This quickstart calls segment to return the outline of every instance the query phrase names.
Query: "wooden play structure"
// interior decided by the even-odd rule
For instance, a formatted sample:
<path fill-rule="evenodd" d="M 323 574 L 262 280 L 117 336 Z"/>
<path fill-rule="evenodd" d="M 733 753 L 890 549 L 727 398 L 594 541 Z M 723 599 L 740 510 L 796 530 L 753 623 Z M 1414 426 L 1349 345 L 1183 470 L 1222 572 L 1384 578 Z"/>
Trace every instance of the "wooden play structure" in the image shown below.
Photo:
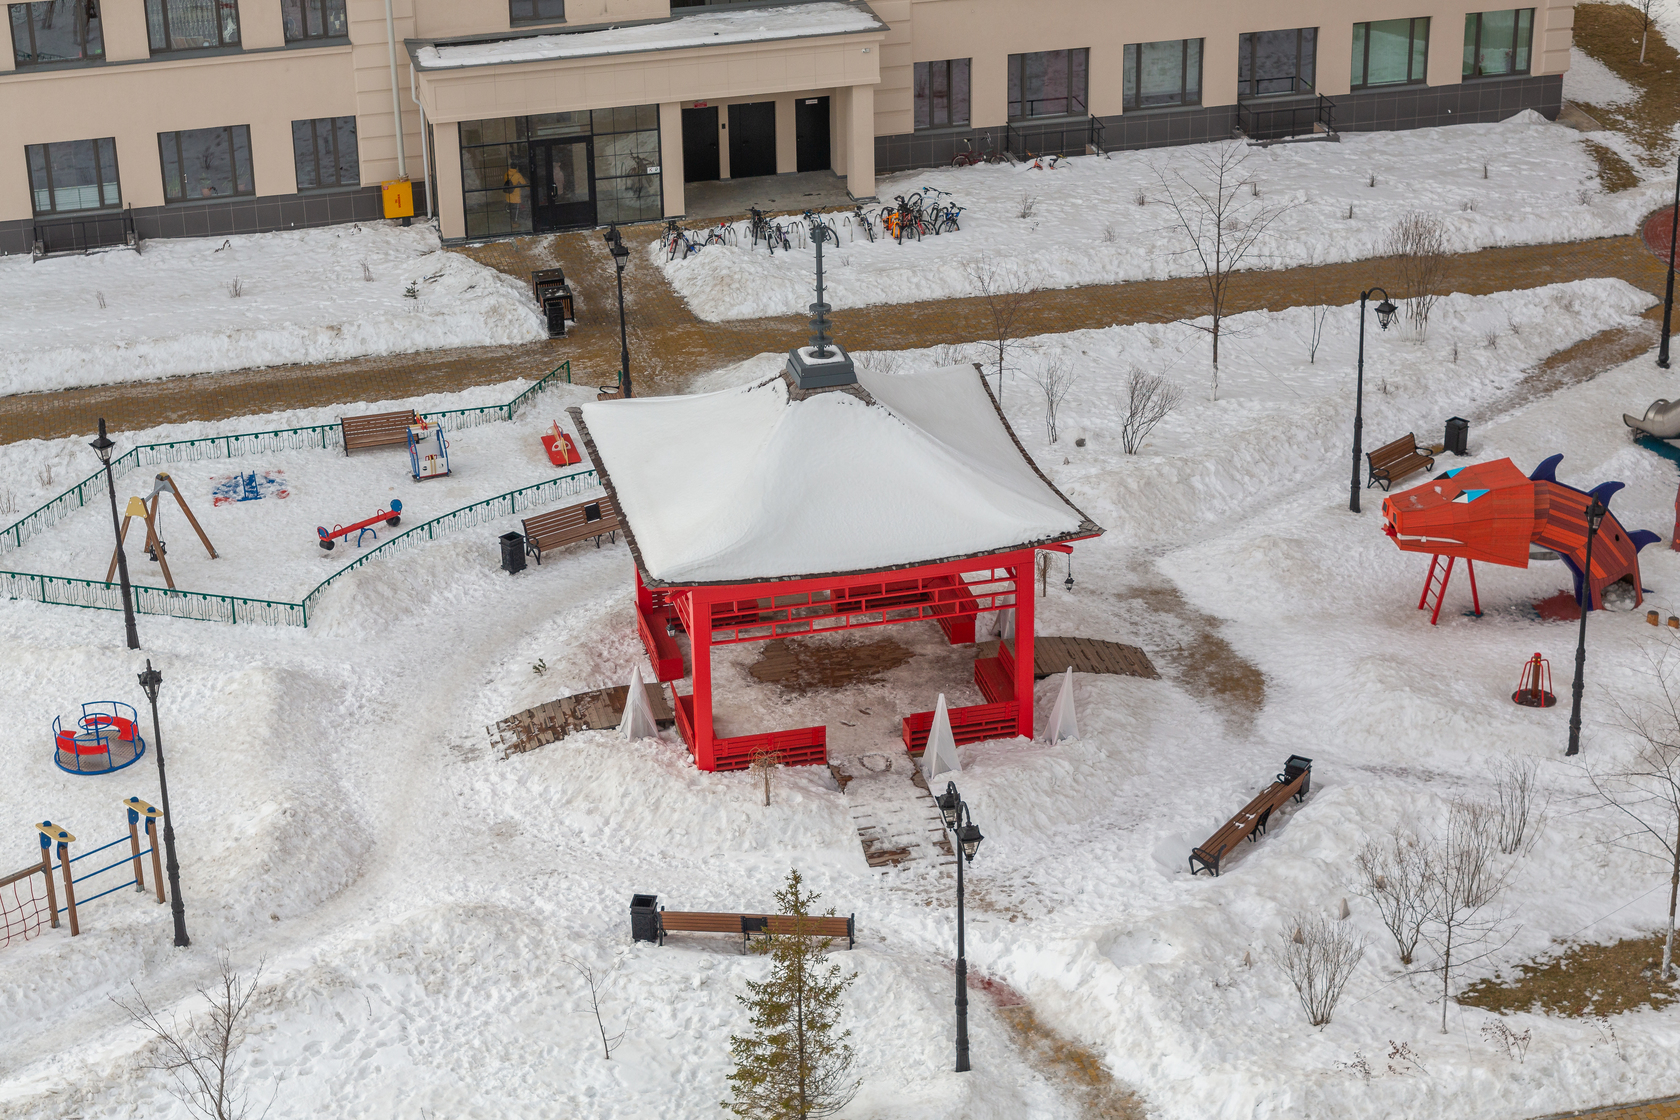
<path fill-rule="evenodd" d="M 935 623 L 952 645 L 973 644 L 979 616 L 1014 611 L 1014 641 L 974 663 L 973 679 L 985 703 L 948 709 L 956 743 L 1033 734 L 1035 560 L 1041 551 L 1070 553 L 1072 544 L 1103 532 L 1045 478 L 1015 438 L 982 376 L 966 365 L 905 377 L 854 377 L 849 361 L 812 372 L 791 359 L 787 371 L 756 384 L 715 394 L 595 403 L 568 410 L 621 520 L 635 566 L 636 621 L 658 681 L 692 680 L 687 692 L 674 688 L 677 726 L 700 770 L 744 769 L 759 755 L 772 752 L 786 765 L 827 762 L 826 726 L 721 736 L 714 731 L 712 648 L 911 623 Z M 903 740 L 913 753 L 924 748 L 933 712 L 905 714 Z"/>
<path fill-rule="evenodd" d="M 1293 754 L 1287 761 L 1283 773 L 1278 774 L 1275 780 L 1201 845 L 1192 849 L 1189 859 L 1192 876 L 1201 870 L 1208 870 L 1215 877 L 1219 876 L 1222 859 L 1242 840 L 1254 841 L 1265 832 L 1272 814 L 1292 798 L 1300 803 L 1310 790 L 1312 759 Z"/>
<path fill-rule="evenodd" d="M 109 773 L 133 764 L 145 753 L 146 743 L 139 733 L 135 708 L 123 702 L 108 700 L 82 703 L 80 717 L 70 726 L 64 726 L 61 717 L 55 717 L 52 726 L 55 764 L 66 773 L 85 775 Z"/>
<path fill-rule="evenodd" d="M 610 495 L 523 519 L 522 524 L 526 552 L 541 565 L 543 554 L 592 538 L 598 549 L 603 535 L 614 541 L 622 524 L 616 505 Z"/>
<path fill-rule="evenodd" d="M 742 953 L 746 951 L 754 935 L 792 936 L 798 934 L 809 937 L 845 939 L 848 949 L 855 948 L 855 916 L 812 916 L 802 919 L 784 915 L 669 911 L 657 905 L 657 895 L 633 895 L 632 900 L 632 940 L 648 941 L 663 945 L 667 934 L 674 932 L 717 933 L 741 936 Z"/>
<path fill-rule="evenodd" d="M 79 935 L 79 908 L 108 895 L 132 886 L 137 893 L 145 893 L 144 857 L 150 857 L 156 903 L 163 904 L 165 898 L 158 840 L 162 812 L 135 796 L 123 800 L 129 829 L 126 836 L 73 857 L 69 849 L 77 837 L 48 819 L 34 826 L 39 834 L 41 861 L 38 869 L 44 880 L 52 927 L 58 928 L 60 912 L 66 914 L 72 937 Z M 126 840 L 129 852 L 100 868 L 78 872 L 72 865 L 123 844 Z M 122 873 L 125 868 L 129 877 L 119 882 L 102 881 L 100 891 L 77 902 L 76 886 L 114 871 Z M 54 879 L 54 854 L 64 894 L 64 906 L 58 904 Z"/>
<path fill-rule="evenodd" d="M 124 541 L 131 523 L 135 517 L 143 518 L 146 526 L 145 554 L 159 565 L 167 587 L 173 590 L 175 586 L 166 557 L 166 546 L 158 528 L 159 500 L 164 493 L 171 494 L 212 560 L 217 558 L 217 552 L 169 474 L 161 471 L 155 477 L 153 490 L 144 498 L 136 496 L 129 499 L 120 527 L 118 549 Z M 110 584 L 117 569 L 117 549 L 114 548 L 105 582 Z"/>
<path fill-rule="evenodd" d="M 1608 481 L 1586 492 L 1556 482 L 1555 470 L 1563 456 L 1557 453 L 1544 461 L 1527 477 L 1507 458 L 1450 470 L 1423 484 L 1383 499 L 1384 530 L 1402 550 L 1431 554 L 1431 564 L 1418 609 L 1431 609 L 1431 624 L 1436 624 L 1456 560 L 1464 559 L 1471 584 L 1473 611 L 1481 614 L 1473 564 L 1477 560 L 1525 569 L 1531 560 L 1561 559 L 1573 575 L 1575 598 L 1591 609 L 1601 609 L 1603 588 L 1622 581 L 1631 585 L 1636 603 L 1643 601 L 1637 553 L 1641 548 L 1662 538 L 1646 530 L 1628 531 L 1607 511 L 1594 538 L 1590 578 L 1585 571 L 1589 505 L 1595 498 L 1606 507 L 1623 483 Z"/>
<path fill-rule="evenodd" d="M 340 418 L 341 430 L 346 455 L 358 449 L 409 444 L 409 427 L 420 422 L 421 418 L 412 409 L 393 412 Z"/>

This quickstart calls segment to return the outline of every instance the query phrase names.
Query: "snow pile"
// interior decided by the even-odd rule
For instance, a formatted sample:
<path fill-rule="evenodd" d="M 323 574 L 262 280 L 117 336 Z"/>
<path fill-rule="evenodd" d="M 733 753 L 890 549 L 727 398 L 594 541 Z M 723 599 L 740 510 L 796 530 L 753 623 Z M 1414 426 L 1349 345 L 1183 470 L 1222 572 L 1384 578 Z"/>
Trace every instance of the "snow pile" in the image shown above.
<path fill-rule="evenodd" d="M 1321 264 L 1383 256 L 1390 228 L 1407 211 L 1430 212 L 1443 220 L 1450 251 L 1628 234 L 1673 184 L 1657 182 L 1613 195 L 1602 192 L 1580 134 L 1527 111 L 1501 123 L 1393 132 L 1345 133 L 1339 143 L 1306 143 L 1251 149 L 1241 172 L 1255 183 L 1254 206 L 1287 208 L 1245 263 L 1259 269 Z M 975 264 L 983 255 L 995 272 L 995 284 L 1038 289 L 1194 275 L 1196 269 L 1164 196 L 1161 176 L 1180 172 L 1194 181 L 1210 145 L 1075 158 L 1050 171 L 1009 164 L 923 170 L 882 177 L 876 188 L 883 202 L 915 193 L 962 206 L 961 230 L 899 245 L 878 231 L 874 243 L 845 215 L 833 215 L 841 244 L 824 249 L 826 300 L 841 308 L 979 295 Z M 743 236 L 737 246 L 710 246 L 683 260 L 669 261 L 657 242 L 648 252 L 698 316 L 713 321 L 802 313 L 810 302 L 815 264 L 810 247 L 772 255 Z M 1022 219 L 1023 198 L 1034 199 L 1031 217 Z"/>
<path fill-rule="evenodd" d="M 120 251 L 31 262 L 25 257 L 0 258 L 0 330 L 8 341 L 0 356 L 0 393 L 12 393 L 451 347 L 511 344 L 542 339 L 547 333 L 523 284 L 458 254 L 442 251 L 434 229 L 383 222 L 243 236 L 143 241 L 141 253 Z"/>

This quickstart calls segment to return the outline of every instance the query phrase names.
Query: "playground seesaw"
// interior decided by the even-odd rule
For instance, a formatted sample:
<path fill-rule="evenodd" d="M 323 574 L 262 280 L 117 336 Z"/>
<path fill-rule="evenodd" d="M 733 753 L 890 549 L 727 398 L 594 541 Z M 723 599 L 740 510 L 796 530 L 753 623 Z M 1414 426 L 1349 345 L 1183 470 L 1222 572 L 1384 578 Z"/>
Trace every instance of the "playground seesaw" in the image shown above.
<path fill-rule="evenodd" d="M 373 516 L 347 526 L 336 526 L 330 531 L 324 526 L 317 526 L 317 532 L 321 548 L 330 551 L 335 547 L 334 537 L 347 537 L 352 531 L 358 534 L 356 540 L 359 548 L 362 533 L 375 533 L 373 526 L 380 522 L 390 526 L 395 526 L 399 523 L 402 504 L 400 500 L 393 499 L 389 511 L 382 510 Z"/>

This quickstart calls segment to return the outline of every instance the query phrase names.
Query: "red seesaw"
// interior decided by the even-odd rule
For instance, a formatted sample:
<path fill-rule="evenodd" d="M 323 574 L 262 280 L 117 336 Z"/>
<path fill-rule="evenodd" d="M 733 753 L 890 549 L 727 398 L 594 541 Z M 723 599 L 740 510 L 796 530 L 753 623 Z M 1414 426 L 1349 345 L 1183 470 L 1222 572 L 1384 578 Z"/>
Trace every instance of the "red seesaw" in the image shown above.
<path fill-rule="evenodd" d="M 334 547 L 333 538 L 347 535 L 357 531 L 357 544 L 360 545 L 360 532 L 373 532 L 372 526 L 380 522 L 393 527 L 399 523 L 402 504 L 400 500 L 393 499 L 389 511 L 382 510 L 373 516 L 348 526 L 336 526 L 330 531 L 323 526 L 318 526 L 317 531 L 321 548 L 331 551 Z"/>

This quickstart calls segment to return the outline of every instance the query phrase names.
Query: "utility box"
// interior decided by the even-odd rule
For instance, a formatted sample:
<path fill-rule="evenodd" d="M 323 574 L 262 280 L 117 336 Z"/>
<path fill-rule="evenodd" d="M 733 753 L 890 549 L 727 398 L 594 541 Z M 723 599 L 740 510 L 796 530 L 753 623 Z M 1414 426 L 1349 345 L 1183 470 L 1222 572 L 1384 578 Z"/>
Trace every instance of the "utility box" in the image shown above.
<path fill-rule="evenodd" d="M 510 574 L 514 574 L 526 568 L 525 536 L 516 532 L 508 532 L 499 537 L 501 556 L 501 568 Z"/>
<path fill-rule="evenodd" d="M 575 321 L 572 292 L 565 280 L 563 271 L 560 267 L 532 271 L 531 278 L 534 297 L 543 312 L 549 337 L 565 337 L 567 321 Z"/>
<path fill-rule="evenodd" d="M 1448 418 L 1445 424 L 1444 450 L 1452 453 L 1457 456 L 1467 455 L 1468 423 L 1466 419 L 1458 417 Z"/>
<path fill-rule="evenodd" d="M 388 219 L 403 218 L 410 218 L 414 215 L 413 184 L 407 178 L 381 182 L 384 217 Z"/>
<path fill-rule="evenodd" d="M 657 895 L 634 894 L 631 901 L 631 921 L 633 941 L 657 942 L 659 938 L 657 903 Z"/>

